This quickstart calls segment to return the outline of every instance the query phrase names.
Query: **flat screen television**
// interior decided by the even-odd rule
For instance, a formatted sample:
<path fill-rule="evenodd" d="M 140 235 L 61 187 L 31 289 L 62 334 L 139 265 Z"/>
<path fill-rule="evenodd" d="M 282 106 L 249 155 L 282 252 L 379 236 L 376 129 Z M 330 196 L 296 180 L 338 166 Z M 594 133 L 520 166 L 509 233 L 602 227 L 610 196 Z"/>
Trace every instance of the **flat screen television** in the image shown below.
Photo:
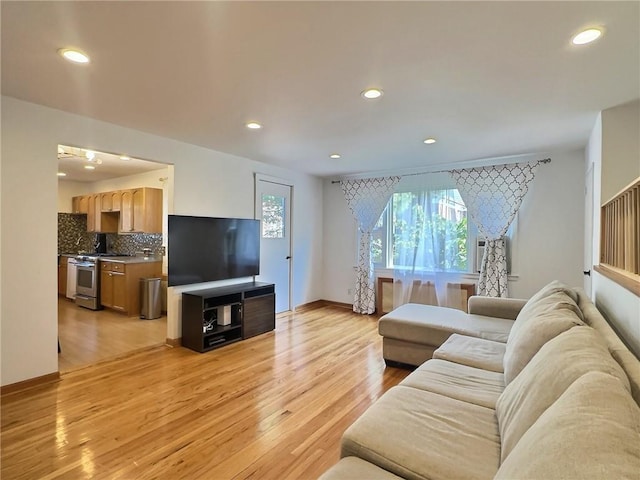
<path fill-rule="evenodd" d="M 260 229 L 259 220 L 234 218 L 220 218 L 174 215 L 168 215 L 168 285 L 173 286 L 259 275 L 260 253 Z"/>

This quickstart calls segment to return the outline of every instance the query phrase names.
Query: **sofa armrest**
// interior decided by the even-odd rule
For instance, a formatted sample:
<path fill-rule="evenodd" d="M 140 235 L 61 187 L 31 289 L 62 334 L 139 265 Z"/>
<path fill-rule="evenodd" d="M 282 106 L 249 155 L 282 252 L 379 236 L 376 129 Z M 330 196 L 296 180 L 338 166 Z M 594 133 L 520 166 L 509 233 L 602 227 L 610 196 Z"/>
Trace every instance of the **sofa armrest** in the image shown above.
<path fill-rule="evenodd" d="M 474 314 L 492 317 L 515 320 L 518 314 L 528 300 L 523 299 L 505 298 L 500 298 L 481 296 L 471 296 L 468 300 L 468 310 L 469 314 Z"/>

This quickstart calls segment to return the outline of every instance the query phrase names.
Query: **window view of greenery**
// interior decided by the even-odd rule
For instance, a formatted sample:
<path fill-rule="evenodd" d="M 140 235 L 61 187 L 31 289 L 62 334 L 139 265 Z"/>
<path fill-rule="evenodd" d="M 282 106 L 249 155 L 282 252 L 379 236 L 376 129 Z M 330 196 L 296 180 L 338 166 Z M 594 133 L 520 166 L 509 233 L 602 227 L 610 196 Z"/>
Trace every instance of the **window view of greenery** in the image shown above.
<path fill-rule="evenodd" d="M 264 194 L 262 196 L 262 238 L 284 238 L 285 198 L 280 196 Z"/>
<path fill-rule="evenodd" d="M 468 271 L 467 235 L 467 210 L 456 188 L 415 192 L 405 192 L 395 193 L 373 231 L 372 248 L 372 258 L 374 263 L 390 268 L 395 267 L 439 271 Z"/>

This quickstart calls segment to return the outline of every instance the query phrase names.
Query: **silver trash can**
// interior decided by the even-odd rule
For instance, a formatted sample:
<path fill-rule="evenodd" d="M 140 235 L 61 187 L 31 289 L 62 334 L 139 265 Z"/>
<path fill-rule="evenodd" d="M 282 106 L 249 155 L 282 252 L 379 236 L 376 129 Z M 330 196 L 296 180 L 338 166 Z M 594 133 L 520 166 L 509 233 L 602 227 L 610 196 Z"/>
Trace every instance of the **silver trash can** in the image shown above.
<path fill-rule="evenodd" d="M 158 319 L 161 315 L 161 278 L 140 278 L 141 302 L 141 306 L 140 319 Z"/>

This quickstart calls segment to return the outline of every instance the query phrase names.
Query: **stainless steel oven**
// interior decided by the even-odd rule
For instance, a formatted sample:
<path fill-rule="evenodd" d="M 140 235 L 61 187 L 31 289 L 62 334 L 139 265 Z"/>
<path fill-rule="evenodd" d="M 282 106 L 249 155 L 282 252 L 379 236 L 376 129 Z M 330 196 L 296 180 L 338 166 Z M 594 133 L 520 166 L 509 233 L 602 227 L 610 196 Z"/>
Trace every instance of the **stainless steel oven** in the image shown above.
<path fill-rule="evenodd" d="M 75 301 L 77 305 L 94 310 L 101 309 L 99 294 L 99 263 L 97 258 L 93 257 L 78 257 L 76 265 L 76 294 Z"/>

